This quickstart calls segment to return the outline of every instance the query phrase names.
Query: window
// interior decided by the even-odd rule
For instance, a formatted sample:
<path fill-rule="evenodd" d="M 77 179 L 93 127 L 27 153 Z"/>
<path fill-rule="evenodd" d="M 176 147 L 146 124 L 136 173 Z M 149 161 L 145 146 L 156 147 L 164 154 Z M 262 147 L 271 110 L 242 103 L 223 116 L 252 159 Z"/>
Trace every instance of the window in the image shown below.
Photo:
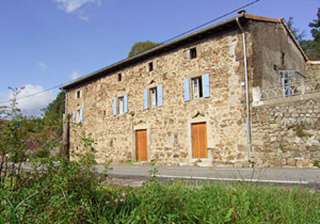
<path fill-rule="evenodd" d="M 283 90 L 283 95 L 285 96 L 289 96 L 293 95 L 292 80 L 291 80 L 288 72 L 282 71 L 284 72 L 280 72 L 281 76 L 281 82 Z"/>
<path fill-rule="evenodd" d="M 82 105 L 81 108 L 77 110 L 72 113 L 72 122 L 75 123 L 82 123 L 84 120 L 84 108 Z"/>
<path fill-rule="evenodd" d="M 203 97 L 202 81 L 201 77 L 198 77 L 191 79 L 192 87 L 192 97 L 196 99 L 196 98 L 200 98 Z"/>
<path fill-rule="evenodd" d="M 281 52 L 281 65 L 284 66 L 285 64 L 285 53 L 283 52 Z"/>
<path fill-rule="evenodd" d="M 194 46 L 194 48 L 191 48 L 189 51 L 189 58 L 192 59 L 197 58 L 197 50 Z"/>
<path fill-rule="evenodd" d="M 117 78 L 117 79 L 120 83 L 122 80 L 122 73 L 118 73 Z"/>
<path fill-rule="evenodd" d="M 157 100 L 157 88 L 155 87 L 150 89 L 149 90 L 150 102 L 150 106 L 152 107 L 156 107 L 158 105 Z"/>
<path fill-rule="evenodd" d="M 123 96 L 115 97 L 112 98 L 112 111 L 113 115 L 120 115 L 128 112 L 128 96 L 126 95 Z"/>
<path fill-rule="evenodd" d="M 153 62 L 149 62 L 148 65 L 148 71 L 150 72 L 154 70 Z"/>
<path fill-rule="evenodd" d="M 183 89 L 184 87 L 184 101 L 186 102 L 191 100 L 192 99 L 202 98 L 206 98 L 210 97 L 210 87 L 209 74 L 204 74 L 204 75 L 197 77 L 189 79 L 185 79 L 184 82 Z"/>
<path fill-rule="evenodd" d="M 81 117 L 80 119 L 81 113 L 80 108 L 78 111 L 77 109 L 76 116 L 76 123 L 80 123 Z"/>
<path fill-rule="evenodd" d="M 81 97 L 81 90 L 77 90 L 76 93 L 76 99 L 82 98 Z"/>
<path fill-rule="evenodd" d="M 118 112 L 119 114 L 123 114 L 124 112 L 124 97 L 118 97 L 118 106 L 117 104 L 118 108 Z"/>
<path fill-rule="evenodd" d="M 158 107 L 163 105 L 163 87 L 161 83 L 160 85 L 156 86 L 157 87 L 148 88 L 144 90 L 144 109 L 147 109 L 151 107 L 151 108 Z"/>

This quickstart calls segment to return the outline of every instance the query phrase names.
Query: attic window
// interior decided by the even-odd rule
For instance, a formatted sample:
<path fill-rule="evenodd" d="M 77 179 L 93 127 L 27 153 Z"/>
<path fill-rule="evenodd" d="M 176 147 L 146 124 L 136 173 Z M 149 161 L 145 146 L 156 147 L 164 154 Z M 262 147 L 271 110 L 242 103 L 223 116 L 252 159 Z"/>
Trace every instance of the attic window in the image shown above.
<path fill-rule="evenodd" d="M 193 49 L 192 47 L 189 51 L 189 57 L 190 59 L 194 59 L 197 58 L 197 50 L 195 46 Z"/>
<path fill-rule="evenodd" d="M 77 99 L 81 98 L 81 91 L 79 89 L 76 93 L 76 97 Z"/>
<path fill-rule="evenodd" d="M 150 72 L 154 70 L 153 62 L 149 62 L 148 65 L 148 71 Z"/>
<path fill-rule="evenodd" d="M 122 73 L 118 73 L 117 79 L 120 83 L 122 80 Z"/>
<path fill-rule="evenodd" d="M 281 65 L 284 66 L 285 64 L 285 53 L 283 52 L 281 52 Z"/>

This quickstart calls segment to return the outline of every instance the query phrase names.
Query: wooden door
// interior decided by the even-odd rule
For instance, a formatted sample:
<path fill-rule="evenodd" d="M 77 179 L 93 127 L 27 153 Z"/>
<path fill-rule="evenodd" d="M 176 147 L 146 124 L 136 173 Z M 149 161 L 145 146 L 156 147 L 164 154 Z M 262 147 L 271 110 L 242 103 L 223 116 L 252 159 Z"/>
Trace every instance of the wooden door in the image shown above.
<path fill-rule="evenodd" d="M 147 161 L 148 158 L 147 153 L 147 130 L 137 130 L 135 133 L 136 151 L 136 160 L 139 161 Z"/>
<path fill-rule="evenodd" d="M 204 122 L 202 123 L 196 123 L 192 124 L 192 157 L 195 158 L 208 158 L 208 154 L 207 137 L 207 130 L 206 123 Z"/>

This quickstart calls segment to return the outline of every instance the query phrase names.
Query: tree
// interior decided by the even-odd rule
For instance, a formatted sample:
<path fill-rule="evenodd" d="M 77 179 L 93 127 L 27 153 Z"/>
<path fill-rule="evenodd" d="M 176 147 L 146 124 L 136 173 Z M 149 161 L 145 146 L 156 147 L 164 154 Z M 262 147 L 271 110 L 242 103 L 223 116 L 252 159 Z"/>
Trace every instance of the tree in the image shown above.
<path fill-rule="evenodd" d="M 146 41 L 142 42 L 138 42 L 136 43 L 132 46 L 130 51 L 129 52 L 128 57 L 132 57 L 139 54 L 143 52 L 159 45 L 160 44 L 155 42 L 149 41 Z"/>
<path fill-rule="evenodd" d="M 313 40 L 306 40 L 301 43 L 302 46 L 306 52 L 310 59 L 315 60 L 319 60 L 320 58 L 320 7 L 317 12 L 317 18 L 312 21 L 309 25 L 309 26 L 311 29 L 311 35 L 312 33 Z"/>
<path fill-rule="evenodd" d="M 313 20 L 314 21 L 310 23 L 309 26 L 311 28 L 311 32 L 314 39 L 314 41 L 319 42 L 320 40 L 320 9 L 319 7 L 317 14 L 317 18 Z"/>
<path fill-rule="evenodd" d="M 292 32 L 297 40 L 301 43 L 302 42 L 305 35 L 304 31 L 300 32 L 300 30 L 299 29 L 295 27 L 294 20 L 294 18 L 293 17 L 289 17 L 288 22 L 287 20 L 287 24 L 289 28 Z"/>

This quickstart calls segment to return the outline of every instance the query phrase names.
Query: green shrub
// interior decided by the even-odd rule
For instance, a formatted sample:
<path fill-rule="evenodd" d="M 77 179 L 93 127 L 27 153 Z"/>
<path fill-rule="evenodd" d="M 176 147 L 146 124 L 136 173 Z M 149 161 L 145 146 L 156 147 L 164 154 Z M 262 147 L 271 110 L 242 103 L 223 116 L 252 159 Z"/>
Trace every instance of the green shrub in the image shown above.
<path fill-rule="evenodd" d="M 51 161 L 41 160 L 47 167 L 46 171 L 38 171 L 21 177 L 22 181 L 17 189 L 2 187 L 0 193 L 0 223 L 99 223 L 146 223 L 150 224 L 157 223 L 242 223 L 288 223 L 315 224 L 320 223 L 320 192 L 313 192 L 306 189 L 264 186 L 244 184 L 211 184 L 199 186 L 192 186 L 181 183 L 163 184 L 154 179 L 139 188 L 118 187 L 110 185 L 102 186 L 100 177 L 95 175 L 87 168 L 88 164 L 60 161 L 59 163 Z"/>

